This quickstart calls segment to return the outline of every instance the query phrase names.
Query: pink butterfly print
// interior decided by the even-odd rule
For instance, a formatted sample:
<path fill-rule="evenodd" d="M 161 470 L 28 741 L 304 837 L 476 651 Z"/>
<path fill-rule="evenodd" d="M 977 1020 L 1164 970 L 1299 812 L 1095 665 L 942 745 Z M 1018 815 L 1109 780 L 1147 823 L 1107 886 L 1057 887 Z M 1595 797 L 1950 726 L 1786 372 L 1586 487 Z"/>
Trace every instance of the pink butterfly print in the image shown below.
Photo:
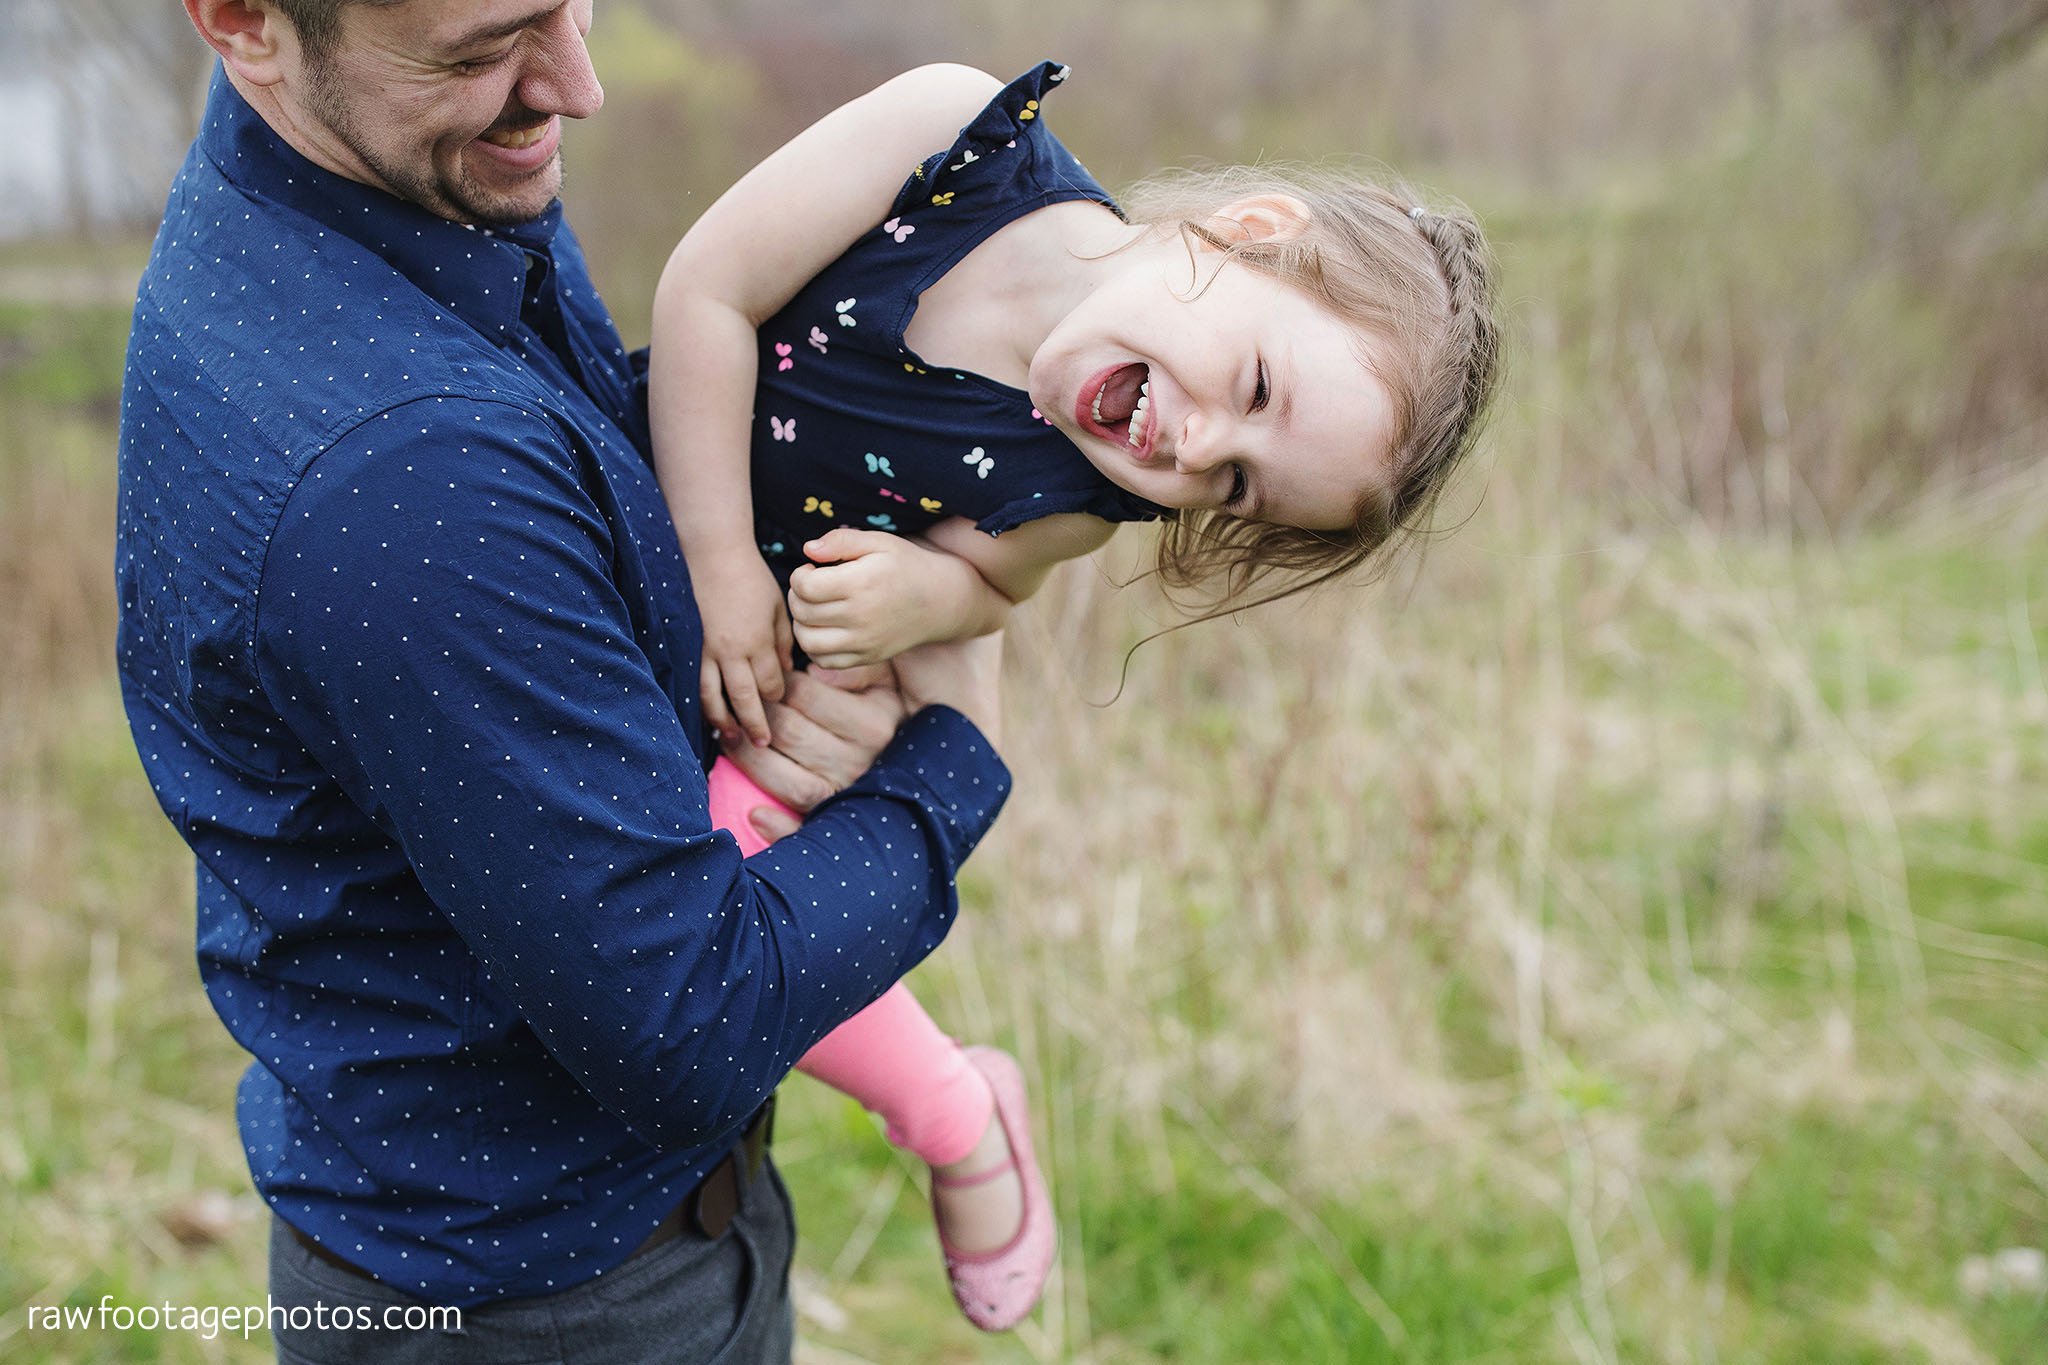
<path fill-rule="evenodd" d="M 883 224 L 881 229 L 890 234 L 897 243 L 903 243 L 915 230 L 915 226 L 903 222 L 897 217 L 892 217 Z"/>
<path fill-rule="evenodd" d="M 895 492 L 887 487 L 880 487 L 877 492 L 883 496 L 890 498 L 900 503 L 907 503 L 908 499 L 904 496 Z"/>
<path fill-rule="evenodd" d="M 1031 416 L 1049 426 L 1054 425 L 1052 419 L 1044 417 L 1039 409 L 1035 407 L 1031 411 Z"/>
<path fill-rule="evenodd" d="M 814 325 L 811 330 L 808 341 L 821 355 L 827 353 L 828 342 L 829 338 L 820 328 Z"/>
<path fill-rule="evenodd" d="M 792 417 L 787 420 L 771 415 L 770 419 L 772 438 L 777 441 L 794 442 L 796 438 L 796 418 Z"/>
<path fill-rule="evenodd" d="M 774 347 L 776 354 L 780 357 L 777 367 L 778 371 L 786 371 L 792 369 L 794 364 L 792 357 L 793 348 L 791 344 L 784 342 L 777 342 Z"/>

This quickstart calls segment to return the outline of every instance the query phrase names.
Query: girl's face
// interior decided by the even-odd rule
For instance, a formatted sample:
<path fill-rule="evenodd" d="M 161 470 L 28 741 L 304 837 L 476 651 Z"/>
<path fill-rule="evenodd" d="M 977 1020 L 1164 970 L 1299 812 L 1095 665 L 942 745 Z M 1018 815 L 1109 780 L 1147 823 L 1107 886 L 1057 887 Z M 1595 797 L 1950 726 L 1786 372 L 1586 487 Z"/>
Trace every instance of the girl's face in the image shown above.
<path fill-rule="evenodd" d="M 1029 389 L 1036 406 L 1116 485 L 1165 507 L 1216 509 L 1250 519 L 1319 530 L 1348 528 L 1363 497 L 1386 484 L 1393 411 L 1388 390 L 1360 358 L 1372 343 L 1294 288 L 1198 245 L 1191 279 L 1188 248 L 1178 238 L 1147 240 L 1108 260 L 1113 267 L 1105 281 L 1059 323 L 1031 358 Z M 1246 230 L 1272 230 L 1256 219 Z"/>

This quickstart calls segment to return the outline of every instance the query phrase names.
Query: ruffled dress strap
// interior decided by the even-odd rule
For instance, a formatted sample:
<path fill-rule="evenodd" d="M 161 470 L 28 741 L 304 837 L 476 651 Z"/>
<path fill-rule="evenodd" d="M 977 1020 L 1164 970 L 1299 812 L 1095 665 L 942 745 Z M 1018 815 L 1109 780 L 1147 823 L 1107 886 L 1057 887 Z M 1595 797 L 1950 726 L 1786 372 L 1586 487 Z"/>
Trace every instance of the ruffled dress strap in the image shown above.
<path fill-rule="evenodd" d="M 979 184 L 1009 179 L 1014 172 L 997 164 L 997 153 L 1014 150 L 1020 143 L 1043 144 L 1057 151 L 1060 160 L 1071 161 L 1071 154 L 1046 131 L 1040 116 L 1044 97 L 1068 78 L 1068 66 L 1046 60 L 1005 85 L 961 131 L 950 147 L 925 159 L 904 182 L 891 209 L 892 217 L 929 205 L 950 203 L 949 193 L 958 193 Z M 1121 209 L 1075 161 L 1072 188 L 1123 216 Z"/>

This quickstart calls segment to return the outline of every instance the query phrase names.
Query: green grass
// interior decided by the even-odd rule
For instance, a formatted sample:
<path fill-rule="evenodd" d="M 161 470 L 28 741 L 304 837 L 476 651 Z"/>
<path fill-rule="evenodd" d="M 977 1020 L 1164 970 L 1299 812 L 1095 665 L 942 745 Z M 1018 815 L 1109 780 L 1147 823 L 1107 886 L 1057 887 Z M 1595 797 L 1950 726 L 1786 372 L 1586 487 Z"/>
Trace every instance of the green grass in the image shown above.
<path fill-rule="evenodd" d="M 2038 1300 L 1976 1305 L 1962 1299 L 1952 1268 L 1979 1247 L 2010 1245 L 2041 1236 L 2040 1220 L 2017 1217 L 2003 1189 L 2008 1177 L 1995 1158 L 1939 1114 L 1902 1108 L 1865 1115 L 1853 1125 L 1825 1112 L 1800 1115 L 1747 1155 L 1753 1164 L 1732 1199 L 1724 1200 L 1702 1182 L 1674 1190 L 1670 1201 L 1697 1275 L 1707 1276 L 1725 1237 L 1730 1281 L 1755 1310 L 1761 1359 L 1794 1359 L 1835 1306 L 1858 1303 L 1880 1282 L 1907 1300 L 1972 1323 L 1988 1356 L 2001 1361 L 2040 1358 L 2048 1311 Z"/>
<path fill-rule="evenodd" d="M 1165 1129 L 1172 1180 L 1166 1191 L 1129 1173 L 1158 1167 L 1154 1154 L 1125 1139 L 1110 1163 L 1074 1171 L 1059 1199 L 1076 1212 L 1066 1234 L 1078 1238 L 1089 1284 L 1116 1290 L 1087 1297 L 1086 1309 L 1095 1350 L 1108 1358 L 1200 1361 L 1466 1359 L 1512 1350 L 1524 1329 L 1531 1294 L 1563 1288 L 1571 1275 L 1570 1251 L 1556 1222 L 1512 1190 L 1483 1182 L 1441 1196 L 1425 1217 L 1395 1190 L 1376 1188 L 1359 1200 L 1305 1201 L 1299 1210 L 1274 1209 L 1261 1182 L 1232 1175 L 1198 1133 L 1176 1121 Z M 906 1183 L 891 1205 L 891 1218 L 855 1277 L 833 1292 L 850 1305 L 867 1305 L 869 1323 L 828 1339 L 872 1359 L 933 1359 L 977 1344 L 970 1330 L 934 1317 L 931 1295 L 942 1291 L 937 1252 L 919 1192 Z M 834 1130 L 842 1140 L 823 1150 L 809 1138 L 785 1169 L 802 1205 L 803 1231 L 819 1264 L 848 1243 L 872 1194 L 898 1187 L 905 1168 L 857 1117 L 846 1127 L 850 1107 L 805 1085 L 791 1089 L 798 1120 Z M 1384 1300 L 1404 1331 L 1399 1350 L 1384 1335 L 1377 1311 L 1353 1291 L 1361 1275 Z M 1330 1239 L 1326 1248 L 1306 1239 L 1295 1217 L 1311 1219 Z M 1504 1263 L 1520 1273 L 1503 1279 Z"/>
<path fill-rule="evenodd" d="M 15 403 L 31 402 L 57 408 L 107 407 L 119 400 L 120 358 L 125 348 L 131 309 L 109 302 L 83 308 L 0 301 L 0 397 Z"/>

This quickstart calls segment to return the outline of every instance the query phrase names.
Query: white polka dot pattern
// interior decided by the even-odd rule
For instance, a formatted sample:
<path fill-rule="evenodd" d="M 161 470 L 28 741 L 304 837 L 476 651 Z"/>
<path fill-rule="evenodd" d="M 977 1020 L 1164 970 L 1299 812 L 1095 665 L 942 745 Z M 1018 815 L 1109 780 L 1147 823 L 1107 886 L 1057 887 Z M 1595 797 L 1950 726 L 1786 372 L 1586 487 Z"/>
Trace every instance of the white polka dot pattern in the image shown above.
<path fill-rule="evenodd" d="M 635 374 L 557 210 L 516 230 L 471 231 L 317 170 L 292 153 L 217 79 L 201 136 L 179 177 L 139 296 L 124 393 L 118 566 L 123 689 L 142 762 L 166 811 L 196 852 L 201 977 L 224 1023 L 255 1058 L 240 1087 L 237 1116 L 258 1190 L 290 1221 L 393 1284 L 434 1302 L 459 1304 L 560 1290 L 616 1266 L 707 1168 L 798 1056 L 937 945 L 954 916 L 953 875 L 1007 794 L 1007 773 L 964 718 L 936 708 L 908 722 L 871 772 L 790 838 L 750 860 L 708 823 L 695 673 L 702 638 L 672 526 L 647 464 Z"/>

